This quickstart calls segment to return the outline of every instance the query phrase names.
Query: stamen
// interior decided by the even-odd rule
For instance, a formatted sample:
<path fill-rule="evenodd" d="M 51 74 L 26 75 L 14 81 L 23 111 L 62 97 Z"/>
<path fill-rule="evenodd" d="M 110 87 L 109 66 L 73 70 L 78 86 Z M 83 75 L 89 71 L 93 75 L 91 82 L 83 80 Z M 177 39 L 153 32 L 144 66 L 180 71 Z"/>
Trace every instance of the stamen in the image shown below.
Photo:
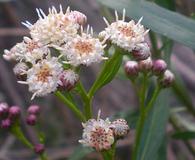
<path fill-rule="evenodd" d="M 140 24 L 143 19 L 143 17 L 141 17 L 137 23 L 136 26 L 138 26 Z"/>
<path fill-rule="evenodd" d="M 66 10 L 66 13 L 70 13 L 70 6 L 68 6 Z"/>
<path fill-rule="evenodd" d="M 42 9 L 39 9 L 39 10 L 42 15 L 44 19 L 46 16 Z"/>
<path fill-rule="evenodd" d="M 103 19 L 107 26 L 109 26 L 110 25 L 106 18 L 104 16 Z"/>
<path fill-rule="evenodd" d="M 122 20 L 125 21 L 125 19 L 126 11 L 124 7 L 123 11 L 123 15 Z"/>
<path fill-rule="evenodd" d="M 28 84 L 28 82 L 24 81 L 16 81 L 20 84 Z"/>
<path fill-rule="evenodd" d="M 36 12 L 37 12 L 39 18 L 42 19 L 43 19 L 38 8 L 36 8 Z"/>
<path fill-rule="evenodd" d="M 115 9 L 115 13 L 116 21 L 118 21 L 118 14 L 116 10 Z"/>
<path fill-rule="evenodd" d="M 90 26 L 88 25 L 87 24 L 87 29 L 86 33 L 89 34 L 89 30 Z"/>

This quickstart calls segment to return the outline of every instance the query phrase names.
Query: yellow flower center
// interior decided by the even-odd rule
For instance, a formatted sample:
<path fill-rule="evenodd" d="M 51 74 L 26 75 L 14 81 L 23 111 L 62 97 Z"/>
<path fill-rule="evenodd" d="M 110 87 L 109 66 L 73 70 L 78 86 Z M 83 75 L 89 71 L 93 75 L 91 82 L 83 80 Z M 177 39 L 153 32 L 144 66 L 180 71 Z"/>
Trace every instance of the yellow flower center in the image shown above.
<path fill-rule="evenodd" d="M 124 27 L 121 26 L 117 28 L 119 29 L 119 31 L 124 35 L 127 37 L 134 37 L 135 35 L 135 34 L 131 27 L 123 26 Z"/>
<path fill-rule="evenodd" d="M 87 54 L 91 53 L 93 51 L 93 47 L 92 43 L 91 43 L 87 41 L 78 41 L 75 45 L 75 49 L 78 50 L 80 55 Z"/>
<path fill-rule="evenodd" d="M 42 66 L 37 74 L 36 74 L 38 81 L 44 82 L 48 82 L 48 77 L 53 75 L 51 74 L 50 69 L 48 65 L 43 65 L 45 66 Z"/>

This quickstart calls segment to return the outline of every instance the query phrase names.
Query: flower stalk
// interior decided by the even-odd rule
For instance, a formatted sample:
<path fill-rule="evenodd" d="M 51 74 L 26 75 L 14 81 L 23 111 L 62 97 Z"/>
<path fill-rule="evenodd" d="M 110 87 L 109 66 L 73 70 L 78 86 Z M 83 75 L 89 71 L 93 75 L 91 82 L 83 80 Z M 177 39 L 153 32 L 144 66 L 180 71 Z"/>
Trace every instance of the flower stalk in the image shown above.
<path fill-rule="evenodd" d="M 82 112 L 70 101 L 59 91 L 58 91 L 56 92 L 55 93 L 56 97 L 57 97 L 66 105 L 67 105 L 68 108 L 76 115 L 79 120 L 83 121 L 87 120 L 86 119 Z"/>

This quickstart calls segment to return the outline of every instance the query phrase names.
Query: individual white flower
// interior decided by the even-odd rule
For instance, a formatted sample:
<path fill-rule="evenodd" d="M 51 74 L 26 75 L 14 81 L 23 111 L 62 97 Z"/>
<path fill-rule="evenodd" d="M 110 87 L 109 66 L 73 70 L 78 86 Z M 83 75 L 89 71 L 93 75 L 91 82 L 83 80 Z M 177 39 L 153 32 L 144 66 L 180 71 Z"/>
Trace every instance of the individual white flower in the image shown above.
<path fill-rule="evenodd" d="M 103 61 L 102 60 L 106 58 L 104 57 L 103 56 L 104 52 L 104 48 L 107 46 L 103 44 L 105 42 L 99 42 L 101 41 L 97 38 L 94 38 L 93 35 L 93 31 L 91 27 L 91 33 L 89 33 L 89 28 L 88 26 L 87 33 L 84 33 L 81 29 L 81 35 L 77 35 L 74 39 L 72 39 L 65 44 L 62 48 L 57 48 L 61 50 L 63 55 L 66 57 L 67 61 L 66 63 L 68 63 L 74 66 L 77 66 L 81 64 L 86 65 L 90 65 L 91 63 Z"/>
<path fill-rule="evenodd" d="M 26 75 L 27 71 L 29 68 L 27 64 L 23 62 L 20 62 L 16 64 L 13 69 L 14 74 L 18 77 L 16 78 L 23 80 L 24 79 L 25 80 L 26 79 Z"/>
<path fill-rule="evenodd" d="M 33 93 L 32 99 L 36 96 L 44 96 L 50 93 L 55 91 L 57 89 L 59 78 L 59 76 L 63 69 L 62 70 L 62 66 L 58 61 L 58 59 L 53 57 L 54 58 L 49 59 L 45 59 L 41 61 L 40 61 L 36 64 L 33 65 L 32 68 L 27 71 L 27 79 L 24 83 L 24 81 L 19 81 L 19 83 L 28 84 L 29 88 L 29 91 Z"/>
<path fill-rule="evenodd" d="M 68 91 L 70 91 L 73 87 L 74 89 L 74 87 L 79 80 L 79 75 L 74 72 L 73 70 L 69 69 L 68 70 L 64 70 L 60 75 L 59 77 L 59 81 L 58 83 L 59 87 Z"/>
<path fill-rule="evenodd" d="M 143 43 L 145 39 L 144 37 L 148 32 L 148 30 L 145 31 L 144 27 L 140 24 L 142 19 L 142 17 L 136 24 L 134 20 L 132 20 L 129 22 L 125 22 L 125 10 L 123 10 L 123 16 L 122 20 L 119 20 L 117 12 L 115 10 L 116 21 L 110 24 L 108 22 L 104 16 L 104 20 L 107 25 L 107 29 L 106 27 L 105 30 L 100 33 L 100 37 L 104 37 L 110 40 L 111 40 L 111 42 L 124 49 L 130 52 L 135 49 L 135 48 L 139 43 Z"/>
<path fill-rule="evenodd" d="M 30 33 L 33 39 L 39 41 L 44 44 L 56 44 L 58 45 L 68 41 L 70 39 L 76 35 L 78 30 L 80 26 L 78 23 L 75 23 L 75 20 L 71 19 L 68 15 L 70 14 L 70 11 L 69 6 L 64 14 L 62 8 L 60 5 L 60 10 L 58 13 L 55 7 L 49 8 L 49 14 L 46 16 L 44 12 L 40 9 L 37 9 L 38 17 L 39 15 L 39 19 L 35 24 L 31 25 L 27 20 L 25 24 L 24 22 L 23 24 L 30 29 Z"/>
<path fill-rule="evenodd" d="M 83 25 L 87 22 L 87 18 L 86 15 L 85 15 L 82 13 L 78 11 L 72 11 L 68 14 L 68 18 L 72 20 L 72 21 L 76 21 L 74 22 L 80 24 L 78 25 Z"/>
<path fill-rule="evenodd" d="M 50 53 L 49 48 L 46 46 L 44 46 L 40 43 L 39 42 L 29 38 L 30 37 L 24 37 L 23 41 L 19 43 L 16 44 L 10 51 L 6 50 L 5 49 L 4 57 L 5 59 L 9 59 L 7 58 L 10 57 L 10 59 L 14 59 L 18 61 L 24 61 L 32 63 L 36 63 L 37 61 L 47 57 Z"/>
<path fill-rule="evenodd" d="M 111 123 L 108 119 L 104 120 L 99 118 L 99 115 L 96 121 L 96 119 L 90 119 L 85 123 L 82 124 L 84 128 L 83 131 L 82 140 L 80 140 L 78 141 L 86 146 L 88 146 L 94 148 L 98 151 L 106 150 L 110 149 L 111 146 L 114 142 L 114 137 L 112 129 L 110 129 L 110 125 Z"/>

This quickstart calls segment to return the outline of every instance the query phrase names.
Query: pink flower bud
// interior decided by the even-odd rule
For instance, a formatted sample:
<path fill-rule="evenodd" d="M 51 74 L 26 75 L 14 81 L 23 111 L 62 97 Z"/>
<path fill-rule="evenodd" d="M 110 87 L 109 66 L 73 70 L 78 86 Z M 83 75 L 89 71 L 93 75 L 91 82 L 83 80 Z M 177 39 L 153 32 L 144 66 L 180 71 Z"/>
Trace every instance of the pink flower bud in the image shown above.
<path fill-rule="evenodd" d="M 8 104 L 3 102 L 1 103 L 0 104 L 0 118 L 1 118 L 8 113 L 9 109 Z"/>
<path fill-rule="evenodd" d="M 131 77 L 135 77 L 138 76 L 139 70 L 138 63 L 135 61 L 127 61 L 125 64 L 124 68 L 125 72 L 127 75 L 128 76 L 131 78 Z"/>
<path fill-rule="evenodd" d="M 87 17 L 82 13 L 78 11 L 71 11 L 68 16 L 69 19 L 74 21 L 80 25 L 84 25 L 87 21 Z"/>
<path fill-rule="evenodd" d="M 28 115 L 28 116 L 26 120 L 26 123 L 31 126 L 32 126 L 36 125 L 37 121 L 37 116 L 33 114 L 32 114 Z"/>
<path fill-rule="evenodd" d="M 167 65 L 165 61 L 161 59 L 157 59 L 159 60 L 155 60 L 153 63 L 153 72 L 155 75 L 159 75 L 164 73 L 167 68 Z"/>
<path fill-rule="evenodd" d="M 151 54 L 150 51 L 150 49 L 147 43 L 143 43 L 141 44 L 136 48 L 132 51 L 132 56 L 136 59 L 134 60 L 138 60 L 138 61 L 147 59 Z"/>
<path fill-rule="evenodd" d="M 2 129 L 7 129 L 11 127 L 11 120 L 7 118 L 7 119 L 1 121 L 1 125 L 0 125 Z"/>
<path fill-rule="evenodd" d="M 149 72 L 152 68 L 153 64 L 151 58 L 149 57 L 145 60 L 143 60 L 138 62 L 139 70 L 143 72 Z"/>
<path fill-rule="evenodd" d="M 21 113 L 21 111 L 20 107 L 17 106 L 13 106 L 9 108 L 9 117 L 10 119 L 14 119 L 19 117 Z"/>
<path fill-rule="evenodd" d="M 158 79 L 161 86 L 165 88 L 168 87 L 170 87 L 173 83 L 175 79 L 175 77 L 173 73 L 169 70 L 166 70 L 163 75 L 163 77 Z"/>
<path fill-rule="evenodd" d="M 34 147 L 34 152 L 37 154 L 42 154 L 45 150 L 45 146 L 42 144 L 36 144 Z"/>
<path fill-rule="evenodd" d="M 64 89 L 68 91 L 69 91 L 74 88 L 78 81 L 79 81 L 79 77 L 78 74 L 77 74 L 73 71 L 69 69 L 70 70 L 66 70 L 61 73 L 58 84 L 60 89 Z"/>
<path fill-rule="evenodd" d="M 27 109 L 28 114 L 38 115 L 40 112 L 40 107 L 37 105 L 31 105 L 28 109 L 28 111 Z"/>

